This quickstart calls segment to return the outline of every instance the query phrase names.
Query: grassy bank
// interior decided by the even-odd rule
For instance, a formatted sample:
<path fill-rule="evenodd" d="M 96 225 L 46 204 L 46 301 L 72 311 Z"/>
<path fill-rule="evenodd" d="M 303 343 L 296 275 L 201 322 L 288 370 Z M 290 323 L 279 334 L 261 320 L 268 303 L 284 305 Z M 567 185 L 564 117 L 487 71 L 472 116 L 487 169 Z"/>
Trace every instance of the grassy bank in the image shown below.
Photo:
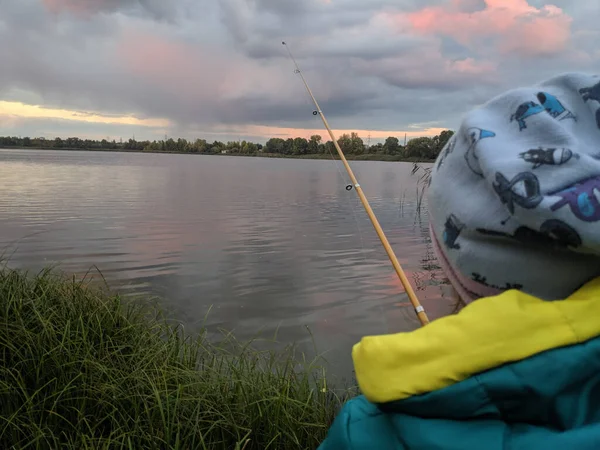
<path fill-rule="evenodd" d="M 313 363 L 299 363 L 292 349 L 281 353 L 261 352 L 233 340 L 217 345 L 208 342 L 204 333 L 187 338 L 179 327 L 168 325 L 157 310 L 124 301 L 119 296 L 92 286 L 86 281 L 70 279 L 50 270 L 32 276 L 4 268 L 0 273 L 0 448 L 69 449 L 314 449 L 322 441 L 340 405 L 353 391 L 333 392 L 327 384 L 322 371 Z"/>
<path fill-rule="evenodd" d="M 73 148 L 31 147 L 24 147 L 10 146 L 6 149 L 29 150 L 47 150 L 70 151 L 118 152 L 119 153 L 146 153 L 169 154 L 203 155 L 226 156 L 254 157 L 261 158 L 301 159 L 332 160 L 332 154 L 326 153 L 298 155 L 288 154 L 259 152 L 253 153 L 199 153 L 168 151 L 155 151 L 122 149 L 102 149 L 98 148 L 90 149 Z M 392 155 L 376 153 L 366 153 L 361 155 L 345 154 L 346 160 L 365 161 L 406 162 L 421 163 L 433 163 L 435 160 L 412 157 L 405 157 L 398 155 Z M 337 153 L 333 153 L 333 158 L 339 160 Z"/>

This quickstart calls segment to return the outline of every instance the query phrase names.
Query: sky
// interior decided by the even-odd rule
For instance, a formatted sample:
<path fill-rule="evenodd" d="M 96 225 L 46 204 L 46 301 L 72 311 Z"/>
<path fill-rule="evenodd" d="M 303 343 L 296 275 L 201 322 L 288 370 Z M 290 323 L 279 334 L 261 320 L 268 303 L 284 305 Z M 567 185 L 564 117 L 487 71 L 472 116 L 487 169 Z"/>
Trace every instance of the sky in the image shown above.
<path fill-rule="evenodd" d="M 389 136 L 431 136 L 445 129 L 457 129 L 461 115 L 508 89 L 520 87 L 569 71 L 600 72 L 600 1 L 473 0 L 0 0 L 0 135 L 105 139 L 162 139 L 166 136 L 226 141 L 243 139 L 264 143 L 269 137 L 328 136 L 297 73 L 282 41 L 288 43 L 335 134 L 355 131 L 366 141 L 379 142 Z"/>

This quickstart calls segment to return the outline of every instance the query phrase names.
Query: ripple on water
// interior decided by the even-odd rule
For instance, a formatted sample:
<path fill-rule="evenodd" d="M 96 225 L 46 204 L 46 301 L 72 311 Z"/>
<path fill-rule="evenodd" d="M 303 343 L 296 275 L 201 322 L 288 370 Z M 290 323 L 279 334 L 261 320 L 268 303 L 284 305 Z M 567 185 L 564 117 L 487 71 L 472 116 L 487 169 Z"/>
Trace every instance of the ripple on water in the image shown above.
<path fill-rule="evenodd" d="M 11 265 L 35 270 L 53 262 L 65 270 L 82 275 L 96 266 L 111 286 L 127 295 L 145 294 L 157 297 L 172 316 L 194 330 L 205 322 L 213 330 L 220 326 L 234 331 L 239 339 L 251 338 L 260 330 L 277 335 L 281 343 L 299 341 L 312 349 L 308 326 L 320 351 L 328 351 L 339 371 L 348 374 L 351 366 L 350 347 L 364 335 L 415 329 L 419 325 L 383 248 L 354 191 L 345 191 L 346 182 L 341 178 L 339 161 L 298 161 L 235 157 L 78 152 L 0 150 L 0 245 L 10 257 Z M 364 162 L 352 164 L 370 202 L 399 259 L 426 306 L 439 315 L 447 313 L 449 302 L 439 270 L 435 268 L 427 227 L 427 210 L 416 215 L 415 177 L 410 176 L 412 164 Z"/>

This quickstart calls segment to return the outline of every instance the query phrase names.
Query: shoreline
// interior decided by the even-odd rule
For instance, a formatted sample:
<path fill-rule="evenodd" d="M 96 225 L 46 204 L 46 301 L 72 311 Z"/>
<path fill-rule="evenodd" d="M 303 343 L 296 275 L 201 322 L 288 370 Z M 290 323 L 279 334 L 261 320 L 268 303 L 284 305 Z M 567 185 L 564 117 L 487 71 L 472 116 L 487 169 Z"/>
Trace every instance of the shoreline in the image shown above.
<path fill-rule="evenodd" d="M 182 327 L 168 323 L 163 312 L 146 298 L 140 301 L 125 300 L 99 280 L 101 286 L 86 277 L 74 277 L 49 269 L 33 274 L 4 267 L 0 272 L 0 375 L 4 385 L 0 397 L 7 419 L 0 440 L 1 448 L 23 448 L 44 442 L 51 448 L 71 449 L 121 447 L 125 441 L 128 448 L 154 448 L 158 445 L 175 449 L 201 448 L 223 448 L 257 450 L 268 447 L 291 449 L 316 448 L 324 439 L 337 413 L 345 401 L 359 394 L 356 385 L 343 382 L 336 388 L 322 363 L 322 358 L 307 360 L 290 345 L 285 351 L 258 350 L 249 342 L 238 342 L 235 337 L 224 332 L 222 344 L 209 341 L 205 332 L 186 334 Z"/>
<path fill-rule="evenodd" d="M 71 148 L 35 147 L 11 146 L 3 146 L 0 150 L 31 150 L 54 151 L 70 151 L 93 152 L 118 153 L 168 154 L 172 154 L 202 156 L 214 156 L 231 157 L 291 159 L 333 160 L 341 160 L 337 154 L 332 155 L 322 153 L 316 154 L 294 155 L 288 155 L 276 153 L 266 153 L 262 152 L 250 154 L 234 153 L 209 153 L 174 151 L 150 151 L 134 149 L 109 149 L 95 148 L 91 149 Z M 392 162 L 421 163 L 434 163 L 435 160 L 426 159 L 414 157 L 405 158 L 400 156 L 366 153 L 361 155 L 345 154 L 347 161 L 369 161 Z"/>

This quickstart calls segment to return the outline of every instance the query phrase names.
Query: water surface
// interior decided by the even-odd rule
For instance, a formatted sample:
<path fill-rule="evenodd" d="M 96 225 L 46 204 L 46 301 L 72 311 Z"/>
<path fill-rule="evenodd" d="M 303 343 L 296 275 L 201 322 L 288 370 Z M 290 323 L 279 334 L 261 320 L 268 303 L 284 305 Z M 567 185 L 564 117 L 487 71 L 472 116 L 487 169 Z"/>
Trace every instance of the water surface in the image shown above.
<path fill-rule="evenodd" d="M 408 299 L 355 192 L 344 189 L 349 182 L 341 162 L 330 160 L 293 160 L 215 156 L 68 151 L 0 150 L 0 245 L 12 266 L 36 271 L 50 264 L 80 276 L 96 266 L 112 288 L 124 293 L 157 295 L 164 307 L 191 332 L 203 325 L 233 331 L 239 339 L 253 338 L 260 331 L 269 336 L 277 330 L 280 343 L 298 342 L 304 350 L 312 350 L 311 332 L 318 350 L 325 353 L 337 374 L 348 375 L 351 370 L 350 347 L 364 335 L 408 331 L 420 326 Z M 451 307 L 451 293 L 435 259 L 428 233 L 426 203 L 417 214 L 417 178 L 411 175 L 412 164 L 383 162 L 350 162 L 382 226 L 430 318 L 447 314 Z"/>

